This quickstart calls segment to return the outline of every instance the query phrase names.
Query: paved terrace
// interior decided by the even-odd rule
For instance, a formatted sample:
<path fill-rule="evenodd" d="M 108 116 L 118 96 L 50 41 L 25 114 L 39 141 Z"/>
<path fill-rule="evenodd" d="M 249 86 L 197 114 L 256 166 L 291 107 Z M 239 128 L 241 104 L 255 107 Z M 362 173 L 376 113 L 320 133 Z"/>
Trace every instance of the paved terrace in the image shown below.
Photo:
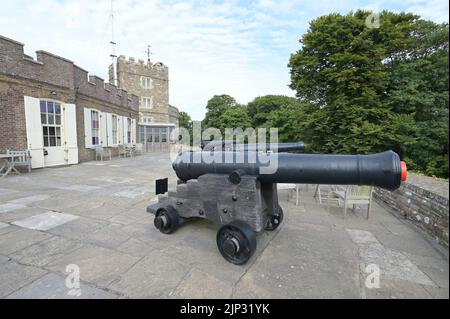
<path fill-rule="evenodd" d="M 366 222 L 364 210 L 351 211 L 345 221 L 341 209 L 321 206 L 314 201 L 311 186 L 309 192 L 302 188 L 300 206 L 284 201 L 285 220 L 276 232 L 259 234 L 257 252 L 246 266 L 235 266 L 225 261 L 217 250 L 215 240 L 217 226 L 205 221 L 187 223 L 172 235 L 163 235 L 153 227 L 153 217 L 145 212 L 146 205 L 154 196 L 154 179 L 169 176 L 172 184 L 176 181 L 166 154 L 150 154 L 129 159 L 115 159 L 103 162 L 90 162 L 69 167 L 35 170 L 30 174 L 10 176 L 0 181 L 0 298 L 76 298 L 77 292 L 81 292 L 81 298 L 231 298 L 449 298 L 449 275 L 448 250 L 438 246 L 423 235 L 379 206 L 374 204 L 372 220 Z M 71 264 L 79 266 L 81 278 L 80 291 L 71 291 L 65 287 L 66 267 Z M 369 264 L 377 264 L 381 270 L 380 288 L 367 289 L 365 267 Z"/>

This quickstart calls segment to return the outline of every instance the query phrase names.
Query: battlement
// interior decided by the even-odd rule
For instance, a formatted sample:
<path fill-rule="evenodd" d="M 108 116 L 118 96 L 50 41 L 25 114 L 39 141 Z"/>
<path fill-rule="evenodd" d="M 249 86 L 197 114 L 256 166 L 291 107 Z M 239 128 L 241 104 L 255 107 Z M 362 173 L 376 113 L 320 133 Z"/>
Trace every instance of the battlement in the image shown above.
<path fill-rule="evenodd" d="M 142 67 L 149 70 L 156 70 L 161 71 L 168 72 L 168 66 L 167 66 L 161 62 L 157 62 L 153 63 L 150 61 L 145 62 L 144 60 L 140 59 L 137 60 L 133 57 L 128 57 L 128 58 L 124 55 L 120 55 L 118 58 L 118 63 L 127 65 L 134 66 Z"/>
<path fill-rule="evenodd" d="M 0 36 L 0 73 L 14 77 L 27 79 L 52 85 L 76 94 L 80 93 L 89 97 L 108 103 L 134 110 L 138 110 L 139 98 L 109 83 L 105 83 L 103 79 L 95 75 L 89 75 L 87 71 L 76 65 L 70 60 L 42 50 L 36 51 L 36 59 L 24 53 L 24 44 L 8 38 Z"/>

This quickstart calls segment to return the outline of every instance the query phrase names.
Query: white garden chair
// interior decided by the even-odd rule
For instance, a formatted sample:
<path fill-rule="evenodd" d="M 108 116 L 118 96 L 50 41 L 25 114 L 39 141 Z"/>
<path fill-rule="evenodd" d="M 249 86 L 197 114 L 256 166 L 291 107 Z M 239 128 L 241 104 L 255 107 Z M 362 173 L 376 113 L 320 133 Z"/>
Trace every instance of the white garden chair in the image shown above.
<path fill-rule="evenodd" d="M 367 205 L 367 219 L 370 218 L 372 202 L 372 197 L 373 187 L 367 186 L 359 186 L 352 185 L 345 187 L 339 187 L 331 191 L 332 195 L 339 199 L 339 206 L 342 200 L 344 207 L 344 219 L 346 216 L 348 207 L 352 204 L 352 210 L 355 210 L 356 205 Z"/>

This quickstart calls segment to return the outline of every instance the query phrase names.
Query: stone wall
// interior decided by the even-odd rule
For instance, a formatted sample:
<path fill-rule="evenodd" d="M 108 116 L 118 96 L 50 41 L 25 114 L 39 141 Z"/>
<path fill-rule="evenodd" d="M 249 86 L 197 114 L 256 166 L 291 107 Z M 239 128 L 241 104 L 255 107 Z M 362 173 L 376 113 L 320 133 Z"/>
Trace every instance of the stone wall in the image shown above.
<path fill-rule="evenodd" d="M 177 127 L 179 123 L 179 110 L 175 106 L 169 105 L 169 123 L 174 123 Z"/>
<path fill-rule="evenodd" d="M 93 159 L 93 150 L 85 149 L 84 130 L 84 106 L 132 118 L 138 120 L 139 98 L 102 80 L 96 76 L 89 76 L 88 72 L 79 67 L 69 60 L 44 51 L 36 51 L 36 61 L 24 54 L 24 45 L 16 41 L 0 36 L 0 153 L 4 153 L 9 148 L 27 149 L 26 126 L 24 104 L 24 95 L 44 99 L 51 99 L 66 103 L 76 103 L 77 131 L 77 137 L 80 161 Z"/>
<path fill-rule="evenodd" d="M 448 181 L 444 181 L 425 176 L 409 173 L 408 180 L 397 190 L 392 192 L 382 189 L 376 188 L 374 194 L 374 198 L 393 213 L 399 215 L 429 234 L 444 246 L 448 247 L 449 237 L 449 186 Z"/>

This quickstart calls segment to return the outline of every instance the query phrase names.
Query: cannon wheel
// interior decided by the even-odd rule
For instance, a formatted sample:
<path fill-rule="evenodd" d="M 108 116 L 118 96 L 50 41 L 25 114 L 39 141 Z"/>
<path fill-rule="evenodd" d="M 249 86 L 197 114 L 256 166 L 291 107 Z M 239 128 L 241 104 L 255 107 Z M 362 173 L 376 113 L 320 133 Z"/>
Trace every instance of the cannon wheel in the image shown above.
<path fill-rule="evenodd" d="M 155 227 L 165 234 L 170 234 L 174 232 L 178 227 L 179 221 L 179 217 L 177 212 L 173 207 L 169 206 L 167 207 L 161 208 L 157 211 L 155 215 L 154 222 Z"/>
<path fill-rule="evenodd" d="M 281 223 L 283 220 L 284 212 L 283 214 L 283 209 L 279 206 L 277 206 L 276 213 L 273 215 L 269 216 L 269 217 L 265 230 L 272 231 L 276 229 Z"/>
<path fill-rule="evenodd" d="M 221 227 L 218 232 L 216 240 L 219 251 L 226 260 L 234 264 L 239 265 L 245 264 L 250 258 L 256 250 L 256 234 L 250 226 L 241 221 L 234 221 Z"/>

